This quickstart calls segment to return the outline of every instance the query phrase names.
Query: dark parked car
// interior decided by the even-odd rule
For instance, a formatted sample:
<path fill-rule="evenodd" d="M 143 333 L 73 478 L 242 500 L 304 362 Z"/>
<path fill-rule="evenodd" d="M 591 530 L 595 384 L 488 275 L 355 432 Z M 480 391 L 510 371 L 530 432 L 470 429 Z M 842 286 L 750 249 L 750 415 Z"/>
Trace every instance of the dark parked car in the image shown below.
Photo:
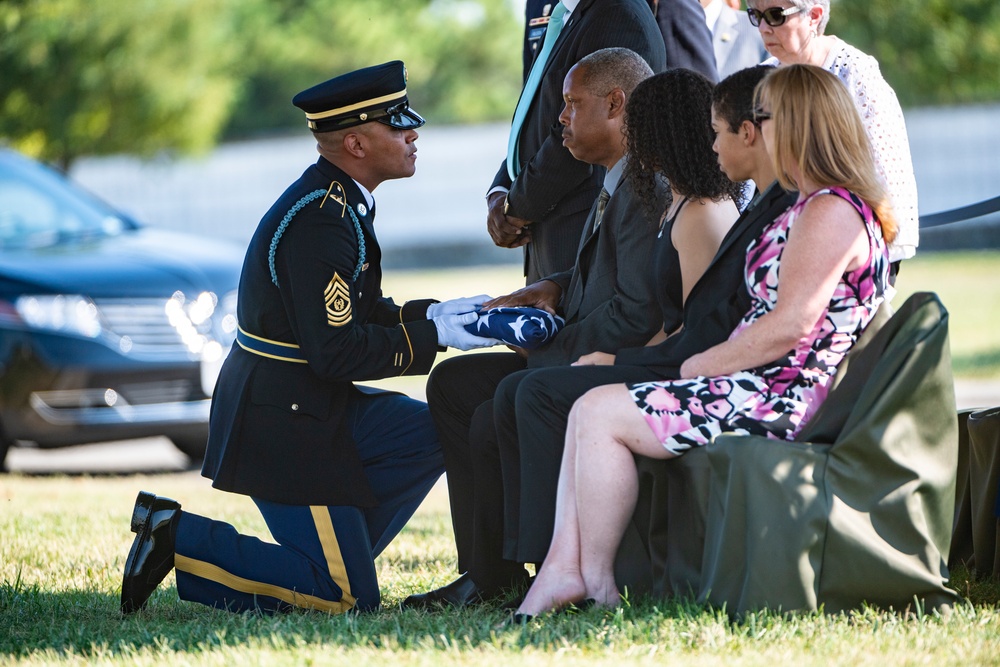
<path fill-rule="evenodd" d="M 141 227 L 55 172 L 12 151 L 0 148 L 0 466 L 10 446 L 22 443 L 48 448 L 102 441 L 164 435 L 195 461 L 204 456 L 211 393 L 219 370 L 236 334 L 236 294 L 243 252 L 221 241 Z"/>

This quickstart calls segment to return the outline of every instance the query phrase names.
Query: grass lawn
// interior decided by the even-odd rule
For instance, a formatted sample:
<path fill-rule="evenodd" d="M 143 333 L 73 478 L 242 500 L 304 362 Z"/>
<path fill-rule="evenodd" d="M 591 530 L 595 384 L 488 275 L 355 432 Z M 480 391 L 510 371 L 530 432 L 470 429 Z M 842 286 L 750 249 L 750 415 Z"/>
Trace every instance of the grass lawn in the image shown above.
<path fill-rule="evenodd" d="M 495 629 L 505 616 L 497 610 L 433 613 L 397 610 L 396 604 L 406 595 L 448 582 L 454 575 L 454 554 L 445 496 L 436 492 L 377 562 L 385 611 L 361 617 L 299 612 L 270 617 L 253 614 L 236 615 L 177 600 L 172 573 L 151 599 L 148 610 L 124 620 L 117 614 L 121 574 L 131 538 L 127 522 L 136 491 L 143 488 L 180 499 L 188 509 L 228 521 L 242 531 L 268 538 L 263 523 L 249 499 L 212 490 L 207 481 L 192 472 L 168 475 L 111 477 L 24 477 L 12 475 L 0 479 L 0 664 L 205 665 L 254 664 L 448 665 L 689 664 L 723 663 L 727 665 L 826 664 L 878 665 L 893 664 L 963 665 L 1000 663 L 1000 594 L 996 585 L 956 586 L 972 599 L 948 616 L 904 616 L 868 610 L 842 617 L 758 615 L 734 625 L 722 614 L 686 601 L 672 602 L 634 601 L 615 613 L 592 610 L 535 621 L 525 627 Z"/>
<path fill-rule="evenodd" d="M 1000 250 L 987 251 L 955 253 L 930 253 L 918 256 L 903 263 L 897 282 L 898 293 L 893 302 L 898 305 L 913 291 L 935 291 L 949 312 L 949 333 L 955 377 L 1000 379 L 1000 276 Z"/>
<path fill-rule="evenodd" d="M 688 601 L 631 600 L 617 612 L 594 610 L 540 619 L 524 627 L 497 629 L 504 615 L 495 609 L 430 614 L 398 610 L 397 603 L 408 594 L 445 584 L 455 576 L 455 560 L 446 495 L 439 484 L 409 525 L 377 561 L 385 611 L 361 617 L 299 612 L 270 617 L 253 614 L 233 615 L 177 600 L 172 573 L 156 593 L 146 611 L 124 620 L 117 614 L 121 574 L 132 536 L 127 527 L 136 492 L 142 488 L 179 499 L 188 510 L 227 521 L 241 531 L 268 539 L 266 528 L 249 498 L 214 491 L 196 472 L 146 476 L 0 476 L 0 665 L 99 664 L 104 665 L 367 664 L 462 665 L 672 664 L 781 665 L 787 664 L 936 665 L 1000 664 L 1000 583 L 968 583 L 964 572 L 953 573 L 952 585 L 968 599 L 945 618 L 934 614 L 902 615 L 865 609 L 848 616 L 758 614 L 733 624 L 723 614 Z M 1000 379 L 1000 282 L 994 277 L 1000 264 L 1000 252 L 926 256 L 906 262 L 900 277 L 897 304 L 911 291 L 936 290 L 951 313 L 951 340 L 957 375 Z M 389 274 L 385 291 L 400 300 L 431 295 L 442 299 L 482 292 L 500 294 L 520 285 L 518 266 L 492 268 Z M 423 377 L 385 383 L 422 394 Z"/>

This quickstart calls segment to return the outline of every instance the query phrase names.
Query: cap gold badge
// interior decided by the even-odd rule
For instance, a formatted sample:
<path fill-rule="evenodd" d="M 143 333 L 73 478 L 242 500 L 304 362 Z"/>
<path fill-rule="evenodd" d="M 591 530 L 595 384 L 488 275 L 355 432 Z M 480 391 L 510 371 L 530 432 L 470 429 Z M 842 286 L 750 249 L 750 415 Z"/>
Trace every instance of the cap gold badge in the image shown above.
<path fill-rule="evenodd" d="M 351 299 L 347 283 L 336 271 L 333 277 L 327 286 L 324 293 L 327 317 L 327 321 L 330 326 L 339 327 L 349 323 L 352 317 Z"/>

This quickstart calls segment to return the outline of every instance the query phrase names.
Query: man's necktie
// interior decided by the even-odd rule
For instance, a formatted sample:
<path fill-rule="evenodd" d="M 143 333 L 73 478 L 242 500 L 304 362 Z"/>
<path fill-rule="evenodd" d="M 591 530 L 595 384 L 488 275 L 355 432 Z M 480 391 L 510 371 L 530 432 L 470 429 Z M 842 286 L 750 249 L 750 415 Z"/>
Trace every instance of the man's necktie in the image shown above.
<path fill-rule="evenodd" d="M 512 180 L 517 177 L 520 170 L 518 147 L 521 128 L 538 88 L 549 55 L 563 27 L 563 18 L 568 8 L 560 1 L 552 12 L 546 31 L 542 47 L 532 66 L 515 110 L 508 143 L 507 164 L 508 174 Z"/>
<path fill-rule="evenodd" d="M 606 206 L 610 198 L 610 194 L 606 189 L 602 187 L 598 200 L 597 205 L 592 232 L 596 231 L 600 225 L 605 211 Z"/>

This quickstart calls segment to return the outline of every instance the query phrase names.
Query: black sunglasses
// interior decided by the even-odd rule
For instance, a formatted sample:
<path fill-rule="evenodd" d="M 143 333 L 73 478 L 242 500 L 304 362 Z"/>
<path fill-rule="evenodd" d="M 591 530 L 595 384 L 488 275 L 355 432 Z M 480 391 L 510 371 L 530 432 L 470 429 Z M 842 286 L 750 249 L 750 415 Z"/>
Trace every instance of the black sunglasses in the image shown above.
<path fill-rule="evenodd" d="M 772 119 L 772 114 L 759 108 L 755 108 L 752 112 L 752 116 L 754 124 L 759 126 L 763 121 Z"/>
<path fill-rule="evenodd" d="M 751 8 L 746 9 L 751 24 L 755 27 L 759 26 L 762 18 L 768 26 L 775 27 L 782 26 L 785 22 L 787 17 L 803 11 L 800 7 L 793 6 L 789 8 L 771 7 L 761 11 Z"/>

